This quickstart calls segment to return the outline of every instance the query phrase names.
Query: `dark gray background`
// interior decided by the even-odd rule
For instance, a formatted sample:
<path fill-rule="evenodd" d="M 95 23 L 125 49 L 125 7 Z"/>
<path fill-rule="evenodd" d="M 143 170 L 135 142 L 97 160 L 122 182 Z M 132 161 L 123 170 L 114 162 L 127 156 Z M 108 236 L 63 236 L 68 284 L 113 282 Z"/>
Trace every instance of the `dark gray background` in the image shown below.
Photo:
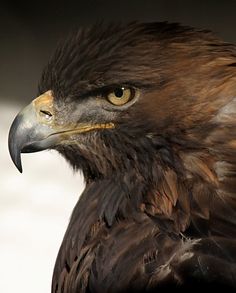
<path fill-rule="evenodd" d="M 18 4 L 9 2 L 1 4 L 0 19 L 0 96 L 4 101 L 9 102 L 27 103 L 34 97 L 37 91 L 37 83 L 43 68 L 60 38 L 76 27 L 83 25 L 90 24 L 98 20 L 113 21 L 130 21 L 134 20 L 147 21 L 163 21 L 178 22 L 193 26 L 212 30 L 225 40 L 231 42 L 236 42 L 236 0 L 210 0 L 206 1 L 200 0 L 195 1 L 187 0 L 159 0 L 145 1 L 131 0 L 127 1 L 121 0 L 112 0 L 108 1 L 102 0 L 87 0 L 74 3 L 67 1 L 54 3 L 50 1 L 18 1 Z"/>

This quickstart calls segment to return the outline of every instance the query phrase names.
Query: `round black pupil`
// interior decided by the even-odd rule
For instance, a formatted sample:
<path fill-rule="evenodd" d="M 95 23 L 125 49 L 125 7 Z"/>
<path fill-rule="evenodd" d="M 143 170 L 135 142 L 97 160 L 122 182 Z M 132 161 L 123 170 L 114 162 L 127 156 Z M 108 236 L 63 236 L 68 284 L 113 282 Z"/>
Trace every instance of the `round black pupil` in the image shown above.
<path fill-rule="evenodd" d="M 123 89 L 122 88 L 118 88 L 114 90 L 114 93 L 116 97 L 121 98 L 123 95 Z"/>

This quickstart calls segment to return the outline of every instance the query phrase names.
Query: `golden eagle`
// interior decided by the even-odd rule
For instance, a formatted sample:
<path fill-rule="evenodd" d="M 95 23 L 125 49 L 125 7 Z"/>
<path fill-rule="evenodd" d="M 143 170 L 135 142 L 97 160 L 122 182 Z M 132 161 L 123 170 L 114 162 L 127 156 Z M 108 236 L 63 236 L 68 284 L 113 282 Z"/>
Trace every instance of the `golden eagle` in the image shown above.
<path fill-rule="evenodd" d="M 15 118 L 9 133 L 9 150 L 14 163 L 22 171 L 20 154 L 48 149 L 55 149 L 66 158 L 75 170 L 82 170 L 86 183 L 86 187 L 74 209 L 56 261 L 52 284 L 52 293 L 103 292 L 149 292 L 164 288 L 211 288 L 216 285 L 231 288 L 236 287 L 236 47 L 217 38 L 211 32 L 169 23 L 132 23 L 125 25 L 94 25 L 70 35 L 57 49 L 43 72 L 39 87 L 39 96 Z"/>

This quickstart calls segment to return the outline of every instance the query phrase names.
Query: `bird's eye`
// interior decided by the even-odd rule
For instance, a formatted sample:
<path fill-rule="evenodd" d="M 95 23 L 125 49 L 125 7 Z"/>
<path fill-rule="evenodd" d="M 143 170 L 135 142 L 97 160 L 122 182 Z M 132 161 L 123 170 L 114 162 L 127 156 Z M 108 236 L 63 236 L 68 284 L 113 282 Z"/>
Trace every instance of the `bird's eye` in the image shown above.
<path fill-rule="evenodd" d="M 119 88 L 115 88 L 112 92 L 110 92 L 107 96 L 108 101 L 114 105 L 120 106 L 125 104 L 128 102 L 134 97 L 135 93 L 134 89 L 130 88 L 120 87 Z"/>

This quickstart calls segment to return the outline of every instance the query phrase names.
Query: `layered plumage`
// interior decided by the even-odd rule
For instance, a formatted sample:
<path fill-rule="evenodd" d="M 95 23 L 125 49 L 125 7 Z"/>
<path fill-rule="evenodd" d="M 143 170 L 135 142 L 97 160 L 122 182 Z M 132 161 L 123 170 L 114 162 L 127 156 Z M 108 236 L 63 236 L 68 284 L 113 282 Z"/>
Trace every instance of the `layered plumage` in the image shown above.
<path fill-rule="evenodd" d="M 217 284 L 231 288 L 236 287 L 236 47 L 218 39 L 209 32 L 165 23 L 108 26 L 96 26 L 81 30 L 67 39 L 56 51 L 44 72 L 39 87 L 40 94 L 49 90 L 53 92 L 55 116 L 58 124 L 71 122 L 114 123 L 114 128 L 92 130 L 75 136 L 52 147 L 61 153 L 75 169 L 82 170 L 87 185 L 74 210 L 57 258 L 53 278 L 52 293 L 96 292 L 153 291 L 163 287 L 212 287 Z M 138 96 L 124 105 L 111 107 L 105 97 L 107 92 L 121 86 L 134 89 Z M 76 115 L 78 107 L 81 114 Z"/>

